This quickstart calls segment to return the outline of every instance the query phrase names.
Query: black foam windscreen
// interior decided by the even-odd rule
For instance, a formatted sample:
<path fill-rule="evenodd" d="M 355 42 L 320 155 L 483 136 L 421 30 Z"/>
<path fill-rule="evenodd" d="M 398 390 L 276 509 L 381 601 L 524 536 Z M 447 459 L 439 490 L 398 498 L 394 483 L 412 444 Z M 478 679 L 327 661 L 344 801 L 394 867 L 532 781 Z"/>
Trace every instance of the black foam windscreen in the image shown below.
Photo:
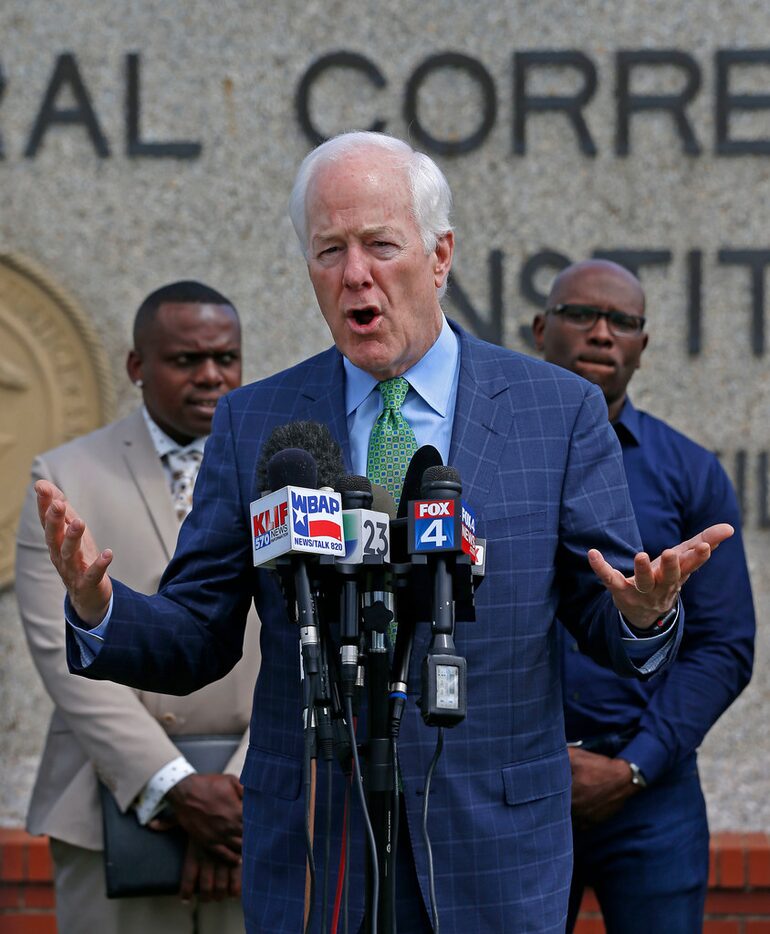
<path fill-rule="evenodd" d="M 365 492 L 372 493 L 372 482 L 367 478 L 360 475 L 346 475 L 339 478 L 335 486 L 336 491 L 341 493 L 346 491 Z"/>
<path fill-rule="evenodd" d="M 279 490 L 288 485 L 313 489 L 318 487 L 318 472 L 315 460 L 309 452 L 300 448 L 284 448 L 272 456 L 267 464 L 266 475 L 267 488 L 272 491 Z"/>
<path fill-rule="evenodd" d="M 427 498 L 453 498 L 460 495 L 462 491 L 461 478 L 459 472 L 452 466 L 436 465 L 427 468 L 423 473 L 420 488 L 420 496 Z"/>
<path fill-rule="evenodd" d="M 407 469 L 397 512 L 397 518 L 405 518 L 407 514 L 407 505 L 410 500 L 418 500 L 421 496 L 420 490 L 423 476 L 426 470 L 443 465 L 442 457 L 438 450 L 432 445 L 424 445 L 417 450 L 413 456 Z"/>
<path fill-rule="evenodd" d="M 372 485 L 369 479 L 360 475 L 346 475 L 339 478 L 334 489 L 341 494 L 343 509 L 370 509 L 372 505 Z"/>
<path fill-rule="evenodd" d="M 317 466 L 317 486 L 334 487 L 340 476 L 345 473 L 341 449 L 325 424 L 309 421 L 296 421 L 277 426 L 269 436 L 262 449 L 257 470 L 257 493 L 277 488 L 268 485 L 267 466 L 272 457 L 283 449 L 303 449 L 312 456 Z"/>

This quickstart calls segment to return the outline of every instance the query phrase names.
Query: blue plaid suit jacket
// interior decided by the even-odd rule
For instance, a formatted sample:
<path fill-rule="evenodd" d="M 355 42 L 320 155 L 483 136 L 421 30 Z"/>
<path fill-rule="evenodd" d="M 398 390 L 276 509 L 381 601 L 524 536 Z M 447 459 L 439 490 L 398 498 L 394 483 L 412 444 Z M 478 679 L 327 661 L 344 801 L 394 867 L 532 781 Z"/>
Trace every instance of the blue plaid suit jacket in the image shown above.
<path fill-rule="evenodd" d="M 619 449 L 599 390 L 564 370 L 478 340 L 458 328 L 462 361 L 449 462 L 461 472 L 465 498 L 476 511 L 478 532 L 488 540 L 487 576 L 477 595 L 477 622 L 458 625 L 456 644 L 468 662 L 468 718 L 448 734 L 432 787 L 429 819 L 443 932 L 563 932 L 571 869 L 570 772 L 565 748 L 555 618 L 576 620 L 574 634 L 585 652 L 624 675 L 648 677 L 674 657 L 676 637 L 640 670 L 627 655 L 617 614 L 584 557 L 590 547 L 599 547 L 611 563 L 630 574 L 633 555 L 640 547 Z M 302 924 L 305 852 L 297 634 L 287 621 L 280 592 L 270 573 L 252 568 L 248 504 L 256 497 L 255 470 L 263 443 L 275 425 L 308 418 L 328 424 L 349 462 L 341 355 L 333 348 L 304 363 L 228 395 L 219 405 L 196 488 L 193 511 L 182 529 L 177 550 L 155 597 L 139 596 L 116 582 L 112 621 L 104 648 L 84 673 L 71 643 L 70 667 L 91 677 L 115 679 L 145 689 L 185 694 L 224 675 L 240 656 L 246 612 L 253 597 L 261 618 L 262 665 L 254 696 L 250 746 L 244 770 L 244 903 L 249 932 L 298 932 Z M 420 829 L 424 777 L 435 745 L 435 732 L 423 725 L 414 698 L 419 695 L 419 669 L 430 634 L 424 626 L 413 651 L 409 702 L 399 744 L 407 824 L 422 889 L 427 898 L 427 862 Z M 363 830 L 354 806 L 351 867 L 351 930 L 357 930 L 363 911 Z M 335 878 L 340 845 L 342 780 L 335 774 L 331 878 Z M 325 801 L 324 777 L 319 772 L 318 802 Z M 325 826 L 320 803 L 316 828 Z M 323 872 L 323 852 L 318 852 L 317 870 Z"/>

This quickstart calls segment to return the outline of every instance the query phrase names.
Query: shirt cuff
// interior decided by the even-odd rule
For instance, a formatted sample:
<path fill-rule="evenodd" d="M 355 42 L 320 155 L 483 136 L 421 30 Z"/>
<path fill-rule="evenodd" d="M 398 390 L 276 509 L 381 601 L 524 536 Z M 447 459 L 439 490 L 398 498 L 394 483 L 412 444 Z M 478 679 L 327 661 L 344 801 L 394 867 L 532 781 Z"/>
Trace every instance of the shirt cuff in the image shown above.
<path fill-rule="evenodd" d="M 637 626 L 636 633 L 620 611 L 618 611 L 620 616 L 623 633 L 623 638 L 635 640 L 654 641 L 655 638 L 669 635 L 676 626 L 679 618 L 679 603 L 678 601 L 671 619 L 665 629 L 658 629 L 656 626 L 664 621 L 666 617 L 661 617 L 657 623 L 645 630 L 650 634 L 641 636 L 636 634 L 639 630 Z M 665 615 L 668 616 L 671 611 Z"/>
<path fill-rule="evenodd" d="M 650 784 L 656 781 L 671 765 L 671 753 L 657 736 L 641 729 L 617 755 L 617 757 L 633 762 L 639 767 Z"/>
<path fill-rule="evenodd" d="M 91 629 L 84 628 L 73 621 L 73 617 L 79 622 L 81 622 L 68 600 L 68 597 L 65 601 L 64 612 L 66 622 L 72 631 L 80 653 L 80 660 L 82 667 L 88 667 L 94 660 L 100 651 L 107 633 L 113 607 L 113 595 L 111 595 L 106 615 L 100 624 Z"/>
<path fill-rule="evenodd" d="M 142 825 L 147 824 L 163 808 L 165 795 L 177 784 L 196 771 L 183 756 L 179 756 L 165 765 L 152 776 L 137 797 L 133 805 L 136 811 L 138 821 Z"/>
<path fill-rule="evenodd" d="M 677 606 L 677 611 L 671 623 L 666 630 L 653 636 L 640 638 L 636 637 L 619 612 L 622 642 L 628 658 L 636 668 L 641 675 L 650 675 L 660 669 L 667 661 L 676 647 L 679 627 L 683 617 L 681 599 Z"/>

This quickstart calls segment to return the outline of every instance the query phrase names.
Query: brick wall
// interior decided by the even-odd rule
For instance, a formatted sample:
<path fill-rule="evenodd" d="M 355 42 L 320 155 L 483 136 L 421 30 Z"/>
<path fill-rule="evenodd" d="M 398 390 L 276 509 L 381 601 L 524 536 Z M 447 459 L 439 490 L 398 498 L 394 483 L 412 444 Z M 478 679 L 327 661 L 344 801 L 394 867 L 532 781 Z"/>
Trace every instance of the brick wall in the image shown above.
<path fill-rule="evenodd" d="M 709 890 L 707 897 L 704 934 L 770 934 L 770 836 L 763 833 L 736 833 L 724 832 L 711 836 Z M 587 890 L 575 934 L 604 934 L 605 930 L 594 894 Z"/>
<path fill-rule="evenodd" d="M 19 829 L 0 828 L 0 934 L 56 934 L 56 925 L 54 913 L 54 895 L 52 879 L 52 867 L 47 838 L 33 837 Z"/>
<path fill-rule="evenodd" d="M 770 934 L 770 835 L 762 833 L 721 833 L 713 836 L 711 845 L 709 891 L 707 899 L 704 934 Z M 0 934 L 56 934 L 52 870 L 47 839 L 29 836 L 23 830 L 0 828 Z M 587 892 L 575 934 L 604 934 L 604 927 L 593 892 Z"/>

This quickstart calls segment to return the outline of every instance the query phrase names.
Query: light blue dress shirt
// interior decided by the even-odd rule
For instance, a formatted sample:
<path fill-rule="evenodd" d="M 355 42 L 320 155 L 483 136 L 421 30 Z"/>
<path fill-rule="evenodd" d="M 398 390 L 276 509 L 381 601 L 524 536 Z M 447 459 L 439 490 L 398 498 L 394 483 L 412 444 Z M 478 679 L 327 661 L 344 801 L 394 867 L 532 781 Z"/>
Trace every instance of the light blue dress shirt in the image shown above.
<path fill-rule="evenodd" d="M 401 410 L 414 432 L 418 446 L 430 444 L 437 448 L 445 464 L 448 462 L 459 378 L 460 355 L 458 339 L 445 318 L 439 336 L 424 356 L 403 374 L 410 386 Z M 355 474 L 366 476 L 369 437 L 373 426 L 383 407 L 382 397 L 378 389 L 378 380 L 344 358 L 345 381 L 345 403 L 352 467 Z"/>

